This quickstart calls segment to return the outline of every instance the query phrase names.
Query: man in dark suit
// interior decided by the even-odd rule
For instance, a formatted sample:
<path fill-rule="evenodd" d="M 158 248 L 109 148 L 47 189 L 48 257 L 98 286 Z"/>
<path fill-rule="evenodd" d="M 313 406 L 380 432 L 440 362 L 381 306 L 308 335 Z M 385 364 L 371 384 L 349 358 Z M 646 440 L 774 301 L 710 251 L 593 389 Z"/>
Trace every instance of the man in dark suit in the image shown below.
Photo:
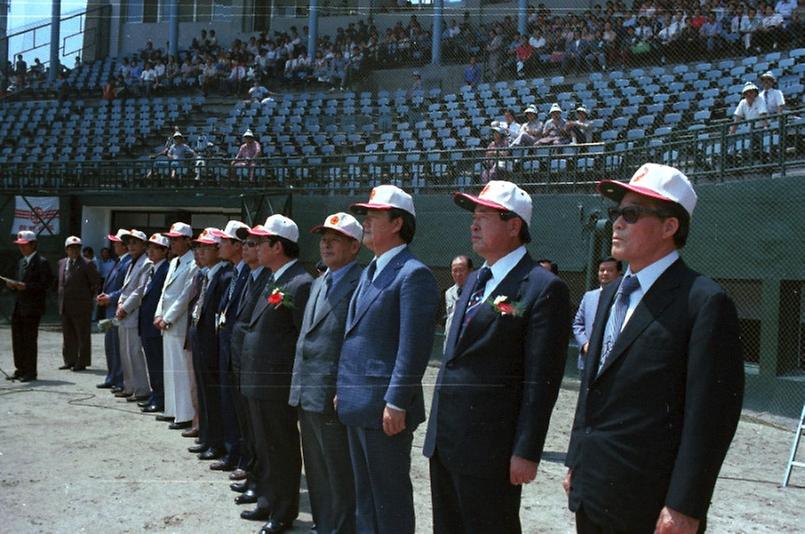
<path fill-rule="evenodd" d="M 703 532 L 716 479 L 739 420 L 743 394 L 744 372 L 735 305 L 718 284 L 688 268 L 677 253 L 685 244 L 697 197 L 687 177 L 672 167 L 648 163 L 639 168 L 629 183 L 606 181 L 599 183 L 599 192 L 620 204 L 609 211 L 613 226 L 612 256 L 629 264 L 624 277 L 603 288 L 587 355 L 566 462 L 569 469 L 564 484 L 571 510 L 575 512 L 578 532 L 681 533 Z"/>
<path fill-rule="evenodd" d="M 362 270 L 355 260 L 360 250 L 363 231 L 359 222 L 351 214 L 337 213 L 327 217 L 322 225 L 317 226 L 311 231 L 321 234 L 319 245 L 321 258 L 327 268 L 326 272 L 314 281 L 305 311 L 297 347 L 289 402 L 291 406 L 298 407 L 306 478 L 313 517 L 317 532 L 332 534 L 347 534 L 355 532 L 355 491 L 346 429 L 336 416 L 333 404 L 336 388 L 336 377 L 350 299 L 357 286 Z"/>
<path fill-rule="evenodd" d="M 573 334 L 579 349 L 579 353 L 577 365 L 579 370 L 583 370 L 584 357 L 589 347 L 589 340 L 592 333 L 600 295 L 604 286 L 620 276 L 622 269 L 622 263 L 609 256 L 599 261 L 598 268 L 598 275 L 599 287 L 595 289 L 585 292 L 580 303 L 572 325 Z"/>
<path fill-rule="evenodd" d="M 71 369 L 75 371 L 81 371 L 91 364 L 91 319 L 93 303 L 100 288 L 100 277 L 95 263 L 81 256 L 81 239 L 75 236 L 69 236 L 65 242 L 66 258 L 61 259 L 58 264 L 58 302 L 62 325 L 63 343 L 62 350 L 64 363 L 59 369 Z"/>
<path fill-rule="evenodd" d="M 149 261 L 147 278 L 144 287 L 138 321 L 138 328 L 146 361 L 151 392 L 150 397 L 141 404 L 142 412 L 147 413 L 161 412 L 164 408 L 163 348 L 161 332 L 153 323 L 155 313 L 167 275 L 169 264 L 167 257 L 169 246 L 168 238 L 156 232 L 149 237 L 146 251 Z"/>
<path fill-rule="evenodd" d="M 569 336 L 570 309 L 567 285 L 532 259 L 524 245 L 529 242 L 532 207 L 530 195 L 509 181 L 489 181 L 478 197 L 456 192 L 453 199 L 459 206 L 472 212 L 471 237 L 473 250 L 487 261 L 468 280 L 458 302 L 435 389 L 423 454 L 429 457 L 435 533 L 521 533 L 519 514 L 521 487 L 535 479 L 551 417 L 562 379 Z"/>
<path fill-rule="evenodd" d="M 189 333 L 192 347 L 193 368 L 196 379 L 199 417 L 199 444 L 190 452 L 198 452 L 200 460 L 216 460 L 225 454 L 220 407 L 220 385 L 218 340 L 216 330 L 216 322 L 218 307 L 232 276 L 231 264 L 219 258 L 218 247 L 221 241 L 220 229 L 206 228 L 196 240 L 197 263 L 204 271 L 199 295 L 192 308 Z"/>
<path fill-rule="evenodd" d="M 6 286 L 15 292 L 16 298 L 12 318 L 12 346 L 15 370 L 12 376 L 25 383 L 37 379 L 37 353 L 38 327 L 45 310 L 46 294 L 52 283 L 53 277 L 51 269 L 47 261 L 37 250 L 37 237 L 34 232 L 25 230 L 18 232 L 15 242 L 22 256 L 19 262 L 15 280 L 6 282 Z"/>
<path fill-rule="evenodd" d="M 391 184 L 373 188 L 368 202 L 351 205 L 351 212 L 365 214 L 363 242 L 376 255 L 362 275 L 349 307 L 337 378 L 337 411 L 339 418 L 348 428 L 349 445 L 356 490 L 356 524 L 358 532 L 372 532 L 410 534 L 415 533 L 415 520 L 410 472 L 412 440 L 415 428 L 426 419 L 421 381 L 432 351 L 436 318 L 440 297 L 438 286 L 432 272 L 412 254 L 408 247 L 415 234 L 416 222 L 413 201 L 410 195 Z"/>
<path fill-rule="evenodd" d="M 103 281 L 102 293 L 96 297 L 96 304 L 104 307 L 106 320 L 111 320 L 115 317 L 124 279 L 131 259 L 123 239 L 130 234 L 127 229 L 119 229 L 115 235 L 109 234 L 107 238 L 112 244 L 116 257 L 115 263 L 109 274 Z M 119 327 L 111 324 L 105 334 L 104 341 L 105 354 L 107 362 L 107 373 L 104 382 L 95 386 L 102 389 L 111 389 L 113 393 L 123 392 L 124 386 L 123 372 L 120 352 Z"/>
<path fill-rule="evenodd" d="M 240 381 L 241 390 L 248 400 L 258 468 L 257 483 L 257 508 L 250 512 L 243 512 L 242 517 L 255 520 L 268 519 L 260 533 L 280 533 L 290 528 L 299 511 L 299 489 L 302 463 L 296 410 L 288 405 L 289 392 L 296 345 L 306 304 L 313 279 L 299 262 L 298 227 L 292 220 L 281 215 L 271 215 L 265 223 L 248 231 L 259 240 L 258 253 L 260 264 L 273 271 L 253 310 L 243 341 Z"/>

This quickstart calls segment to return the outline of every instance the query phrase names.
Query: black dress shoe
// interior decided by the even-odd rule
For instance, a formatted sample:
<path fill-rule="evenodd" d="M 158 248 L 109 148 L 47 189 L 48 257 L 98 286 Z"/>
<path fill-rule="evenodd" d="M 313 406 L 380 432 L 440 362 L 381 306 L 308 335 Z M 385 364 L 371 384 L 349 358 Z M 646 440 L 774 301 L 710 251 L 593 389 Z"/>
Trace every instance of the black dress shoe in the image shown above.
<path fill-rule="evenodd" d="M 283 532 L 292 528 L 293 522 L 285 522 L 277 520 L 272 518 L 264 525 L 260 531 L 260 534 L 277 534 Z"/>
<path fill-rule="evenodd" d="M 113 388 L 112 384 L 110 384 L 103 382 L 105 383 L 98 384 L 97 383 L 96 388 L 101 389 L 111 389 Z"/>
<path fill-rule="evenodd" d="M 29 382 L 37 380 L 37 377 L 34 375 L 25 375 L 27 376 L 22 376 L 17 379 L 21 382 Z"/>
<path fill-rule="evenodd" d="M 248 490 L 241 494 L 237 496 L 234 500 L 236 504 L 249 504 L 256 503 L 258 499 L 256 492 L 252 489 L 248 489 Z M 268 513 L 265 518 L 260 518 L 260 520 L 266 520 L 268 517 Z"/>
<path fill-rule="evenodd" d="M 137 402 L 137 406 L 141 408 L 144 408 L 150 405 L 149 401 L 147 400 L 143 400 L 145 401 L 141 401 Z M 149 398 L 150 400 L 150 397 Z"/>
<path fill-rule="evenodd" d="M 192 424 L 192 421 L 186 421 L 184 422 L 176 422 L 172 423 L 169 425 L 169 429 L 176 430 L 191 428 Z"/>
<path fill-rule="evenodd" d="M 114 394 L 118 393 L 123 391 L 123 388 L 118 386 L 115 386 L 113 385 L 110 390 L 111 393 Z"/>
<path fill-rule="evenodd" d="M 208 448 L 206 444 L 197 444 L 199 445 L 194 445 L 190 447 L 187 448 L 188 452 L 196 454 L 201 453 L 207 450 Z"/>
<path fill-rule="evenodd" d="M 245 482 L 237 482 L 230 484 L 230 489 L 235 492 L 239 493 L 243 493 L 247 491 L 249 489 L 249 485 L 247 481 L 243 481 Z"/>
<path fill-rule="evenodd" d="M 224 451 L 217 449 L 213 448 L 209 448 L 202 452 L 198 456 L 200 460 L 216 460 L 220 458 L 224 455 Z"/>
<path fill-rule="evenodd" d="M 150 404 L 143 407 L 141 411 L 144 413 L 153 413 L 162 412 L 163 408 L 154 404 Z"/>
<path fill-rule="evenodd" d="M 267 520 L 270 516 L 270 509 L 258 507 L 253 510 L 246 510 L 242 511 L 240 515 L 242 519 L 250 520 L 255 521 L 263 521 Z"/>
<path fill-rule="evenodd" d="M 120 391 L 116 393 L 113 395 L 117 398 L 127 398 L 132 396 L 134 394 L 130 392 Z"/>
<path fill-rule="evenodd" d="M 224 456 L 219 460 L 210 465 L 210 469 L 216 471 L 232 471 L 236 468 L 237 464 L 231 460 L 228 456 Z"/>
<path fill-rule="evenodd" d="M 66 364 L 59 367 L 57 368 L 60 370 L 66 370 L 71 369 L 75 366 L 67 364 Z"/>
<path fill-rule="evenodd" d="M 246 479 L 248 475 L 246 471 L 242 468 L 238 468 L 229 475 L 229 479 L 235 481 L 244 480 Z"/>
<path fill-rule="evenodd" d="M 21 373 L 17 370 L 16 369 L 12 375 L 6 375 L 6 380 L 13 380 L 21 378 Z"/>
<path fill-rule="evenodd" d="M 77 372 L 78 372 L 86 370 L 87 366 L 74 366 L 73 368 L 72 366 L 72 371 Z"/>
<path fill-rule="evenodd" d="M 175 418 L 172 416 L 162 415 L 158 415 L 154 418 L 158 421 L 163 422 L 170 422 L 174 421 Z"/>

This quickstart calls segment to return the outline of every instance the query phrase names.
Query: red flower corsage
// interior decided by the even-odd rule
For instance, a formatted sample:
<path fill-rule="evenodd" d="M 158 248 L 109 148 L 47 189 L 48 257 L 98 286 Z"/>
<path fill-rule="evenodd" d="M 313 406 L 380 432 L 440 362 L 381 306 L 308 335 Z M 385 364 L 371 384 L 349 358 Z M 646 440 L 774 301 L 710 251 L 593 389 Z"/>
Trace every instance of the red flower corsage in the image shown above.
<path fill-rule="evenodd" d="M 508 297 L 504 295 L 499 295 L 490 303 L 497 313 L 503 316 L 519 316 L 519 307 L 517 302 L 510 302 Z"/>
<path fill-rule="evenodd" d="M 293 304 L 289 296 L 279 288 L 274 288 L 269 295 L 267 299 L 268 304 L 272 306 L 277 309 L 282 306 L 289 308 L 293 308 Z"/>

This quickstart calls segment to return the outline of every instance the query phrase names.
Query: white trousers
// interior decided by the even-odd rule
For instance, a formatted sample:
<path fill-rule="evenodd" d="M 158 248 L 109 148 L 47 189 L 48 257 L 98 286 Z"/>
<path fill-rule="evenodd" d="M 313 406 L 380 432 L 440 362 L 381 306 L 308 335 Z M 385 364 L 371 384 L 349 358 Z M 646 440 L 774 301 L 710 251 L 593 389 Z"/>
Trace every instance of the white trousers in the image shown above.
<path fill-rule="evenodd" d="M 192 368 L 191 352 L 184 349 L 185 335 L 177 336 L 163 332 L 164 381 L 165 397 L 165 406 L 164 415 L 176 418 L 175 422 L 179 423 L 193 420 L 195 413 L 192 400 L 192 391 L 195 386 Z"/>
<path fill-rule="evenodd" d="M 124 391 L 133 393 L 133 395 L 139 397 L 148 395 L 151 391 L 149 381 L 145 356 L 141 341 L 137 327 L 131 328 L 121 326 L 119 329 L 121 363 L 124 379 Z"/>

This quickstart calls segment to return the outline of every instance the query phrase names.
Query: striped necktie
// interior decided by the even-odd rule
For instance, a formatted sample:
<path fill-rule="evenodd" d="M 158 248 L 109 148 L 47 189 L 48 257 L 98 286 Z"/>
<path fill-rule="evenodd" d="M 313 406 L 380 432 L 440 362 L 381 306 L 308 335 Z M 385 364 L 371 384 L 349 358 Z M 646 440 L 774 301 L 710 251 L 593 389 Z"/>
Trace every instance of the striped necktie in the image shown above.
<path fill-rule="evenodd" d="M 622 330 L 627 310 L 628 311 L 630 295 L 641 286 L 638 279 L 635 275 L 629 275 L 623 279 L 615 297 L 615 302 L 613 310 L 606 324 L 604 336 L 604 343 L 602 349 L 597 373 L 600 375 L 611 352 L 617 338 Z"/>
<path fill-rule="evenodd" d="M 470 295 L 464 315 L 461 330 L 462 333 L 478 309 L 483 300 L 483 295 L 484 295 L 487 282 L 492 278 L 492 270 L 488 267 L 484 267 L 479 270 L 473 293 Z"/>

